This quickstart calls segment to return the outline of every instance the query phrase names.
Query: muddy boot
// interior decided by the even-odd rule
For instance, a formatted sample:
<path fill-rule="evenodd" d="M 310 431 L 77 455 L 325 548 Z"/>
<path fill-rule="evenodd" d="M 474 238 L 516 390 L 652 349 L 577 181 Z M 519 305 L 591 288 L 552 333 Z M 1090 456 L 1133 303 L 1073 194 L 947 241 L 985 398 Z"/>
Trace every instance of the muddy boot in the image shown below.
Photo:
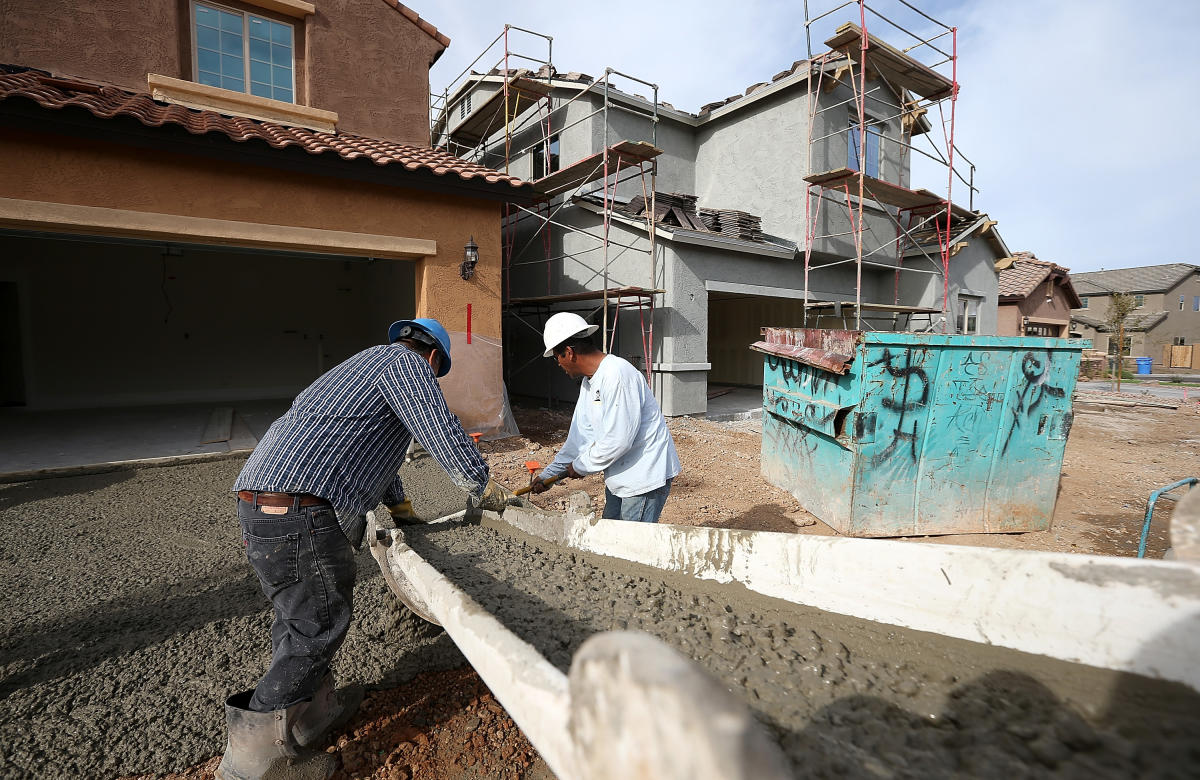
<path fill-rule="evenodd" d="M 318 743 L 332 730 L 345 724 L 356 712 L 361 702 L 364 692 L 361 686 L 350 686 L 340 690 L 336 690 L 332 673 L 327 673 L 308 705 L 295 720 L 292 726 L 292 734 L 298 744 L 303 747 L 308 747 Z"/>
<path fill-rule="evenodd" d="M 304 749 L 297 745 L 290 733 L 298 712 L 308 707 L 307 701 L 283 710 L 268 712 L 258 712 L 247 709 L 253 690 L 231 695 L 226 702 L 228 741 L 225 753 L 216 772 L 217 780 L 327 780 L 337 768 L 337 758 L 331 754 Z"/>

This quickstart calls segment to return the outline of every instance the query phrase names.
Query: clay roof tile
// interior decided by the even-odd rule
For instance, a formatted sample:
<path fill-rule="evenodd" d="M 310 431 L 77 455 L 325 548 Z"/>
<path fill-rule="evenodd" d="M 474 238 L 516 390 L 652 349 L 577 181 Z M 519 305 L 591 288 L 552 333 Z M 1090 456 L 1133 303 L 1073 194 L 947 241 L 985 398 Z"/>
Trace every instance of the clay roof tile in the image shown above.
<path fill-rule="evenodd" d="M 102 119 L 129 116 L 150 127 L 178 126 L 195 135 L 221 134 L 237 142 L 261 141 L 277 149 L 298 146 L 311 154 L 333 153 L 349 161 L 365 156 L 378 165 L 396 164 L 410 171 L 427 170 L 437 175 L 454 174 L 466 182 L 481 177 L 490 184 L 503 183 L 532 191 L 532 185 L 520 179 L 453 156 L 439 150 L 345 133 L 331 133 L 179 106 L 155 101 L 150 95 L 80 80 L 56 78 L 45 72 L 21 67 L 0 65 L 0 102 L 16 98 L 30 100 L 47 109 L 60 109 L 70 106 L 81 108 Z"/>

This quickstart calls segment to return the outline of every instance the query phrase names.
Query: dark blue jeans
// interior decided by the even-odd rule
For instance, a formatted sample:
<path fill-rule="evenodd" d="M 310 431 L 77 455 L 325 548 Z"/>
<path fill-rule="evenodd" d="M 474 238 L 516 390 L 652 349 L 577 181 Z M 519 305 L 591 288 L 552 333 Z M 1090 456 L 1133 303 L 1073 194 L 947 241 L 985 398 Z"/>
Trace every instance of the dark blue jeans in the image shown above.
<path fill-rule="evenodd" d="M 250 701 L 250 709 L 264 712 L 283 709 L 313 696 L 348 630 L 352 612 L 352 594 L 356 573 L 355 553 L 340 526 L 334 509 L 328 505 L 286 507 L 280 515 L 274 507 L 257 507 L 239 498 L 238 513 L 247 557 L 275 611 L 271 634 L 273 652 L 270 668 L 259 682 Z"/>
<path fill-rule="evenodd" d="M 671 488 L 672 479 L 668 479 L 666 483 L 661 487 L 643 494 L 626 498 L 619 498 L 605 487 L 605 504 L 601 519 L 617 519 L 627 521 L 657 523 Z"/>

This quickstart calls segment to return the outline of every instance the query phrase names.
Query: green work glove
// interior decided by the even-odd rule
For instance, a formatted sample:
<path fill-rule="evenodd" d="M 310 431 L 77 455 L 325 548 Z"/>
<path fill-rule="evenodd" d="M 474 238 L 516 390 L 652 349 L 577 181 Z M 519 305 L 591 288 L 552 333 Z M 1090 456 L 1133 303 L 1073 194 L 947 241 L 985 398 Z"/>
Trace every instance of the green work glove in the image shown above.
<path fill-rule="evenodd" d="M 480 508 L 497 512 L 501 512 L 507 505 L 517 505 L 521 503 L 520 498 L 494 480 L 489 480 L 480 498 Z"/>

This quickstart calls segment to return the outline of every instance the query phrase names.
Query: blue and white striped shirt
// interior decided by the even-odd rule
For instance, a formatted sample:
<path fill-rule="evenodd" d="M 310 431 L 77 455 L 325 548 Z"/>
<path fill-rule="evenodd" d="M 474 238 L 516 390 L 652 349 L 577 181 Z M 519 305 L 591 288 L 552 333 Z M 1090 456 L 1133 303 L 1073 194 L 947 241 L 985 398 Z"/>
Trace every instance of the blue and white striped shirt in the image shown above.
<path fill-rule="evenodd" d="M 233 491 L 246 490 L 311 494 L 328 500 L 340 514 L 363 514 L 381 502 L 392 504 L 404 499 L 404 489 L 397 472 L 414 437 L 461 488 L 475 496 L 480 496 L 489 478 L 489 467 L 446 404 L 440 388 L 427 361 L 401 344 L 375 346 L 356 354 L 324 374 L 297 396 L 288 412 L 275 421 L 254 450 L 235 482 Z"/>

